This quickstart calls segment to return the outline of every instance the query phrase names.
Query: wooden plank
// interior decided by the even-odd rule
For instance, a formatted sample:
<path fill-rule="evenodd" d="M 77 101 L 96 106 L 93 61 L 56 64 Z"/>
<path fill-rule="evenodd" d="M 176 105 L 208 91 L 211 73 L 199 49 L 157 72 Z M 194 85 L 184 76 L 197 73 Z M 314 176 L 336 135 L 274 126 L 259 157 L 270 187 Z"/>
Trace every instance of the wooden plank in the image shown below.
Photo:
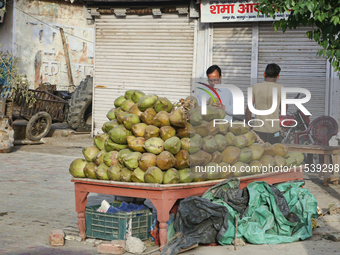
<path fill-rule="evenodd" d="M 60 29 L 61 37 L 64 51 L 66 64 L 67 66 L 67 70 L 69 82 L 69 85 L 74 85 L 71 69 L 71 67 L 69 55 L 65 36 L 64 31 L 62 27 L 58 28 Z M 70 92 L 73 92 L 74 90 L 74 86 L 70 86 Z"/>

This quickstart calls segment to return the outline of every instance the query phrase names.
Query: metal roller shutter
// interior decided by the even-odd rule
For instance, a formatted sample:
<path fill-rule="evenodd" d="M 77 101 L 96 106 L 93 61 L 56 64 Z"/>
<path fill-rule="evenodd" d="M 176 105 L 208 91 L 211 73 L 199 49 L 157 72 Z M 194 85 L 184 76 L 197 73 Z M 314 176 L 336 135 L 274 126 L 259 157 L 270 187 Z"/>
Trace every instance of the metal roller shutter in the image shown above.
<path fill-rule="evenodd" d="M 311 93 L 311 100 L 305 106 L 312 114 L 312 119 L 325 115 L 325 103 L 327 83 L 326 78 L 326 72 L 327 62 L 325 58 L 315 56 L 319 47 L 315 41 L 308 39 L 305 33 L 309 29 L 305 27 L 299 28 L 295 30 L 287 30 L 284 34 L 281 31 L 275 32 L 271 22 L 261 22 L 259 26 L 258 61 L 258 82 L 263 82 L 263 73 L 268 63 L 277 63 L 281 68 L 279 83 L 286 87 L 300 87 L 308 89 Z M 295 111 L 291 106 L 288 111 Z M 290 96 L 294 97 L 295 95 Z"/>
<path fill-rule="evenodd" d="M 190 81 L 192 77 L 194 40 L 194 21 L 182 15 L 172 14 L 163 14 L 161 18 L 155 18 L 151 15 L 140 16 L 136 15 L 128 15 L 124 18 L 117 18 L 113 15 L 101 15 L 101 18 L 96 20 L 95 70 L 94 109 L 94 134 L 100 133 L 103 123 L 107 121 L 106 114 L 113 106 L 114 99 L 124 94 L 125 90 L 134 89 L 142 90 L 147 94 L 155 94 L 167 98 L 173 102 L 190 95 Z"/>
<path fill-rule="evenodd" d="M 245 94 L 246 88 L 250 86 L 251 70 L 252 40 L 252 23 L 245 23 L 214 23 L 213 34 L 212 64 L 218 65 L 222 70 L 223 83 L 230 84 L 238 85 Z"/>

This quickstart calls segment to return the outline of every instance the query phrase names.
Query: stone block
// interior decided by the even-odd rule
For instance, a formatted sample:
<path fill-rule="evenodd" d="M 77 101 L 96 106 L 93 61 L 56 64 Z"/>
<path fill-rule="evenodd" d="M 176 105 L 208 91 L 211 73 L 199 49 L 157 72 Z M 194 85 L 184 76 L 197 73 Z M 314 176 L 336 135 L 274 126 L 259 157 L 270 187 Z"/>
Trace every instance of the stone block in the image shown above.
<path fill-rule="evenodd" d="M 64 244 L 64 240 L 65 236 L 64 232 L 60 229 L 55 229 L 57 230 L 52 230 L 49 236 L 49 241 L 51 246 L 63 246 Z"/>

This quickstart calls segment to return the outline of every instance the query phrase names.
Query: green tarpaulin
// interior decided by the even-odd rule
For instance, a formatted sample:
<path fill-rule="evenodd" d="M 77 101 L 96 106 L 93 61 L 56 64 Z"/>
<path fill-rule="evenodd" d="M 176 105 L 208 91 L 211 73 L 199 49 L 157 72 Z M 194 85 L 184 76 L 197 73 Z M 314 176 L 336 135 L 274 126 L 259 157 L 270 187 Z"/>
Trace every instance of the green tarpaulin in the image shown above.
<path fill-rule="evenodd" d="M 296 214 L 299 218 L 299 222 L 291 222 L 285 218 L 277 205 L 273 191 L 266 182 L 259 182 L 255 181 L 247 186 L 249 194 L 249 207 L 242 219 L 239 218 L 238 225 L 237 237 L 242 239 L 247 242 L 254 244 L 262 244 L 267 243 L 272 244 L 285 243 L 303 240 L 312 236 L 312 231 L 311 218 L 317 218 L 317 202 L 314 196 L 306 189 L 302 188 L 304 182 L 281 183 L 275 186 L 283 195 L 288 203 L 289 211 Z M 235 231 L 236 211 L 226 203 L 223 199 L 213 197 L 221 189 L 225 190 L 239 188 L 239 181 L 235 179 L 220 186 L 208 190 L 202 197 L 220 205 L 227 207 L 229 211 L 228 216 L 228 229 L 219 241 L 222 245 L 231 244 L 235 237 Z"/>

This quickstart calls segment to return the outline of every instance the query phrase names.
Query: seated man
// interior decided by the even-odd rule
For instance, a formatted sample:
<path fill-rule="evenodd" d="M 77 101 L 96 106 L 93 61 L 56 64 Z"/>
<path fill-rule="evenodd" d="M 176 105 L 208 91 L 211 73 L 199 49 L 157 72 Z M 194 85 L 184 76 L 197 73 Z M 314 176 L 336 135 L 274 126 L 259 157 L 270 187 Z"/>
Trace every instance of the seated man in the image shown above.
<path fill-rule="evenodd" d="M 212 65 L 207 69 L 206 73 L 208 78 L 208 82 L 210 86 L 216 90 L 220 97 L 223 105 L 220 105 L 220 104 L 219 100 L 216 100 L 216 107 L 220 108 L 226 112 L 226 116 L 223 118 L 226 120 L 230 123 L 232 121 L 233 103 L 233 99 L 232 94 L 229 89 L 225 88 L 216 88 L 214 87 L 218 84 L 222 84 L 222 75 L 220 67 L 216 65 Z M 201 105 L 201 99 L 202 95 L 207 92 L 200 90 L 199 89 L 197 96 L 198 104 Z M 208 88 L 209 87 L 204 87 L 204 89 L 208 90 L 215 97 L 216 97 L 215 93 Z M 207 96 L 208 102 L 210 97 L 208 94 Z"/>

